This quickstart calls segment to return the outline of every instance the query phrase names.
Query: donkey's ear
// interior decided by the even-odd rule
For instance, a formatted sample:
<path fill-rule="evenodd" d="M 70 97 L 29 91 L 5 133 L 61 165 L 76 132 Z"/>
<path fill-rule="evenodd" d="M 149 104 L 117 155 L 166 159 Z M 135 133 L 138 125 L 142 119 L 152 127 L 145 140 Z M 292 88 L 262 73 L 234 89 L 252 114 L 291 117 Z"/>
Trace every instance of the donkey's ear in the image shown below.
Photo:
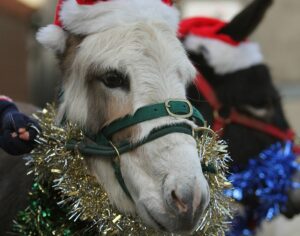
<path fill-rule="evenodd" d="M 220 33 L 228 35 L 233 39 L 237 41 L 242 41 L 246 39 L 256 28 L 262 20 L 266 12 L 270 5 L 272 5 L 273 1 L 274 0 L 255 0 L 250 4 L 241 12 L 229 23 L 221 29 L 218 33 Z"/>

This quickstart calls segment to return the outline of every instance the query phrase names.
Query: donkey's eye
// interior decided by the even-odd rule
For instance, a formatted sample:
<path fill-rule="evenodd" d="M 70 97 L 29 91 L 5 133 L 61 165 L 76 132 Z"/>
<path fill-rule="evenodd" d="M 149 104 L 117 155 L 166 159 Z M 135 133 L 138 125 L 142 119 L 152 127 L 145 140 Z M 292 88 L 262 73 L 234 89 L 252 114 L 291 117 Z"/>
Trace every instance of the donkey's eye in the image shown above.
<path fill-rule="evenodd" d="M 127 89 L 129 88 L 129 84 L 128 79 L 126 75 L 120 72 L 116 71 L 108 71 L 102 76 L 101 81 L 102 82 L 103 82 L 106 87 L 111 88 L 123 88 Z"/>

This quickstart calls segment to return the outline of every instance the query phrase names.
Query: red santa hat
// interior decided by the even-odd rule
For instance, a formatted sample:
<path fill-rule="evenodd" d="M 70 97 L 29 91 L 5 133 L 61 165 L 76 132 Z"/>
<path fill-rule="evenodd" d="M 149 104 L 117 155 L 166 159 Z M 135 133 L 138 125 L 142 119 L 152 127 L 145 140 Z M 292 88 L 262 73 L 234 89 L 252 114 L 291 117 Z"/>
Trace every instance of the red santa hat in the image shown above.
<path fill-rule="evenodd" d="M 236 46 L 240 44 L 241 43 L 240 41 L 236 41 L 230 37 L 231 36 L 225 34 L 219 33 L 220 30 L 228 24 L 218 19 L 217 19 L 205 17 L 193 17 L 195 18 L 190 18 L 182 20 L 180 24 L 178 35 L 180 38 L 184 38 L 189 35 L 193 35 L 222 41 L 231 45 Z"/>
<path fill-rule="evenodd" d="M 205 47 L 209 55 L 205 55 L 208 62 L 218 74 L 225 74 L 248 68 L 254 65 L 262 63 L 263 59 L 259 45 L 249 41 L 245 38 L 240 41 L 234 40 L 229 34 L 222 33 L 221 29 L 223 29 L 229 24 L 218 19 L 203 17 L 195 17 L 182 20 L 179 25 L 178 35 L 183 42 L 187 50 L 197 53 L 201 47 Z"/>
<path fill-rule="evenodd" d="M 163 22 L 167 24 L 175 31 L 177 30 L 179 15 L 177 10 L 172 5 L 172 0 L 58 0 L 56 10 L 54 23 L 39 30 L 37 34 L 37 40 L 46 47 L 53 49 L 58 52 L 63 52 L 65 48 L 66 40 L 69 32 L 70 33 L 81 35 L 87 35 L 105 30 L 121 24 L 132 23 L 141 20 L 149 20 Z"/>

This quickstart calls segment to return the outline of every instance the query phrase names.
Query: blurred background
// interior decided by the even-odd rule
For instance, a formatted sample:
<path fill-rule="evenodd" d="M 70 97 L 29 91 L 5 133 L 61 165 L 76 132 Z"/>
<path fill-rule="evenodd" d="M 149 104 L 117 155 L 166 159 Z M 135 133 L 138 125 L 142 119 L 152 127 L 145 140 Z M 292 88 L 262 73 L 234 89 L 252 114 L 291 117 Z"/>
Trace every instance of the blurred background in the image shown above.
<path fill-rule="evenodd" d="M 0 94 L 6 94 L 19 101 L 29 102 L 42 107 L 47 102 L 53 100 L 59 86 L 60 79 L 60 75 L 56 65 L 55 57 L 51 52 L 44 49 L 35 41 L 35 34 L 38 28 L 47 24 L 52 21 L 56 3 L 56 0 L 0 0 Z M 300 20 L 300 1 L 294 0 L 274 0 L 275 3 L 260 27 L 253 36 L 253 40 L 258 41 L 261 46 L 267 62 L 271 68 L 274 80 L 282 95 L 286 110 L 292 124 L 294 124 L 295 129 L 300 133 L 300 125 L 297 124 L 300 113 L 299 105 L 300 97 L 300 29 L 298 23 Z M 183 17 L 196 15 L 211 16 L 217 17 L 226 20 L 230 20 L 250 0 L 177 0 L 178 7 L 180 8 Z"/>
<path fill-rule="evenodd" d="M 60 74 L 57 67 L 54 55 L 49 51 L 42 48 L 35 40 L 35 34 L 38 28 L 52 22 L 55 8 L 56 0 L 0 0 L 0 94 L 8 95 L 17 101 L 28 102 L 41 107 L 47 102 L 52 101 L 56 97 L 60 81 Z M 261 25 L 252 38 L 260 43 L 266 61 L 271 69 L 275 83 L 282 96 L 286 113 L 290 122 L 298 134 L 300 133 L 300 60 L 300 29 L 299 25 L 300 19 L 300 0 L 274 0 L 274 5 Z M 176 0 L 183 17 L 197 15 L 217 17 L 228 21 L 251 0 Z M 295 228 L 300 222 L 295 219 L 287 225 L 284 219 L 280 218 L 267 227 L 261 235 L 285 235 L 289 236 L 299 235 Z"/>

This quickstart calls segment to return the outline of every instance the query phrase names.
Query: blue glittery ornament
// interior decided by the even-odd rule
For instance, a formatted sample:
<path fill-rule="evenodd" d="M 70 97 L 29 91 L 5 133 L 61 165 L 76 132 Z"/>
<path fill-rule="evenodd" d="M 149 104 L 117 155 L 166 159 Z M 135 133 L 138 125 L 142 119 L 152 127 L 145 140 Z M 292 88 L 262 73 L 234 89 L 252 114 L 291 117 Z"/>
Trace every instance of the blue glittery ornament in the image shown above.
<path fill-rule="evenodd" d="M 273 145 L 268 149 L 260 153 L 258 157 L 250 160 L 246 168 L 231 174 L 229 178 L 233 185 L 232 189 L 226 190 L 225 194 L 230 197 L 243 204 L 244 210 L 243 215 L 239 215 L 234 219 L 231 232 L 228 233 L 227 236 L 247 236 L 252 235 L 263 220 L 271 220 L 285 210 L 288 199 L 288 191 L 293 189 L 300 188 L 300 183 L 293 182 L 292 178 L 296 171 L 300 171 L 300 166 L 296 161 L 296 156 L 293 150 L 293 143 L 290 141 L 283 143 L 277 143 Z"/>

